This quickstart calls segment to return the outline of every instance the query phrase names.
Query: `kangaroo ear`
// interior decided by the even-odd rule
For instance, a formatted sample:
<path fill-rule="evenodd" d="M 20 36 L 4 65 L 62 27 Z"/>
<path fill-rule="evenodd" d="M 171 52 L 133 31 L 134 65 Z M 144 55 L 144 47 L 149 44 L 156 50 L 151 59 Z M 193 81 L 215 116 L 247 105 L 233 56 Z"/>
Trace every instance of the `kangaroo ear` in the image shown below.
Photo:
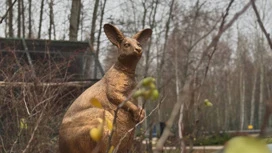
<path fill-rule="evenodd" d="M 137 40 L 140 44 L 142 44 L 151 37 L 152 31 L 151 29 L 145 29 L 141 31 L 140 31 L 133 36 L 133 38 Z"/>
<path fill-rule="evenodd" d="M 114 26 L 110 24 L 105 24 L 104 27 L 104 31 L 107 37 L 110 41 L 112 43 L 119 48 L 121 43 L 124 38 L 124 36 L 122 32 L 117 28 Z"/>

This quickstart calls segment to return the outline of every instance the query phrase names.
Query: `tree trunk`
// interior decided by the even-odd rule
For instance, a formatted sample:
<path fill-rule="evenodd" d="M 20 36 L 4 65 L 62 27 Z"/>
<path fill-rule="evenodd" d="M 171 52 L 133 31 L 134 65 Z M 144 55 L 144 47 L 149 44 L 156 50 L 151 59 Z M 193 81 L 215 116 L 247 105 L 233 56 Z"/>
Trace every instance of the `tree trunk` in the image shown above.
<path fill-rule="evenodd" d="M 13 37 L 14 36 L 13 29 L 13 7 L 12 0 L 8 0 L 8 6 L 10 9 L 8 13 L 8 25 L 9 29 L 8 27 L 9 31 L 8 34 L 9 32 L 9 37 Z"/>
<path fill-rule="evenodd" d="M 254 76 L 253 80 L 253 84 L 251 96 L 251 105 L 250 110 L 251 108 L 250 115 L 250 125 L 253 125 L 254 123 L 254 119 L 255 105 L 255 97 L 256 89 L 257 77 L 257 73 L 258 75 L 256 68 L 254 71 L 253 78 Z"/>
<path fill-rule="evenodd" d="M 44 0 L 41 1 L 40 14 L 39 22 L 38 33 L 38 39 L 42 38 L 41 37 L 41 30 L 43 18 L 43 12 L 44 4 Z"/>
<path fill-rule="evenodd" d="M 145 66 L 144 77 L 147 77 L 148 75 L 149 65 L 150 65 L 149 63 L 150 53 L 152 42 L 152 35 L 150 38 L 150 43 L 148 45 L 148 49 L 144 52 L 146 52 L 145 62 Z M 157 7 L 159 2 L 157 1 L 159 0 L 156 0 L 155 3 L 154 10 L 151 23 L 150 28 L 153 29 L 155 25 L 155 20 L 156 22 L 155 16 L 157 12 Z M 143 17 L 144 19 L 146 15 L 144 15 Z M 142 25 L 143 27 L 144 29 L 144 24 Z M 144 4 L 143 5 L 145 8 Z M 152 5 L 153 7 L 153 4 Z M 152 14 L 152 11 L 151 12 Z"/>
<path fill-rule="evenodd" d="M 108 0 L 104 0 L 104 1 L 103 5 L 101 9 L 101 13 L 100 17 L 102 17 L 100 19 L 99 28 L 97 40 L 97 43 L 96 54 L 98 60 L 100 48 L 100 39 L 102 31 L 103 26 L 102 23 L 103 25 L 104 14 L 105 8 L 107 1 Z"/>
<path fill-rule="evenodd" d="M 85 59 L 84 58 L 83 74 L 88 77 L 92 77 L 89 75 L 91 75 L 91 71 L 92 71 L 91 67 L 93 67 L 92 64 L 93 62 L 90 56 L 88 55 L 90 55 L 89 51 L 95 52 L 94 48 L 95 36 L 96 25 L 97 17 L 98 8 L 99 4 L 99 0 L 95 0 L 94 8 L 93 13 L 91 26 L 90 39 L 90 47 L 91 49 L 86 51 L 84 54 L 87 55 Z M 96 64 L 96 60 L 94 61 L 95 66 L 94 66 L 96 70 L 93 71 L 97 71 L 96 66 L 97 66 Z M 96 73 L 93 73 L 94 77 L 96 77 Z"/>
<path fill-rule="evenodd" d="M 181 104 L 179 112 L 178 128 L 179 130 L 179 138 L 181 142 L 181 153 L 184 153 L 185 152 L 184 147 L 185 149 L 185 144 L 183 138 L 183 124 L 184 108 L 184 102 L 181 102 Z M 178 58 L 177 49 L 175 49 L 175 78 L 176 78 L 175 80 L 176 84 L 175 82 L 176 90 L 176 101 L 177 99 L 176 103 L 179 103 L 180 101 L 180 81 L 178 71 L 179 71 L 178 62 Z"/>
<path fill-rule="evenodd" d="M 21 1 L 22 15 L 22 36 L 24 39 L 26 35 L 25 34 L 26 27 L 25 26 L 25 11 L 24 4 L 24 0 Z"/>
<path fill-rule="evenodd" d="M 95 37 L 95 31 L 96 27 L 95 29 L 96 25 L 97 15 L 98 10 L 99 0 L 95 0 L 94 8 L 93 12 L 92 21 L 90 37 L 90 44 L 93 48 L 94 45 Z"/>
<path fill-rule="evenodd" d="M 81 0 L 73 0 L 72 3 L 71 11 L 70 22 L 69 39 L 71 41 L 75 41 L 77 40 L 78 30 L 80 18 L 81 6 Z"/>
<path fill-rule="evenodd" d="M 227 89 L 228 93 L 228 103 L 225 103 L 225 128 L 226 130 L 230 129 L 231 124 L 230 120 L 231 122 L 229 115 L 231 113 L 232 109 L 232 94 L 231 90 L 232 92 L 231 87 L 232 83 L 231 80 L 232 82 L 231 78 L 232 79 L 230 75 L 228 77 Z"/>
<path fill-rule="evenodd" d="M 164 38 L 165 40 L 163 48 L 162 58 L 160 64 L 160 70 L 163 68 L 165 55 L 167 44 L 168 37 L 168 33 L 170 28 L 169 25 L 170 27 L 170 23 L 172 16 L 173 9 L 175 1 L 176 0 L 172 0 L 169 12 L 169 15 L 166 23 L 165 32 L 165 38 Z"/>
<path fill-rule="evenodd" d="M 56 38 L 55 28 L 54 19 L 54 14 L 53 10 L 54 0 L 50 0 L 49 5 L 49 12 L 50 10 L 49 17 L 49 40 L 51 40 L 52 31 L 53 29 L 53 35 L 55 40 Z"/>
<path fill-rule="evenodd" d="M 107 1 L 108 0 L 104 0 L 103 5 L 101 9 L 101 16 L 100 21 L 98 34 L 97 41 L 97 45 L 96 52 L 95 56 L 97 60 L 95 60 L 95 65 L 94 74 L 94 78 L 97 78 L 97 69 L 98 65 L 97 61 L 99 61 L 100 44 L 100 39 L 102 31 L 103 26 L 102 23 L 103 25 L 103 20 L 105 8 Z"/>
<path fill-rule="evenodd" d="M 83 37 L 85 32 L 84 29 L 84 21 L 85 21 L 83 9 L 83 7 L 85 6 L 81 5 L 82 9 L 81 7 L 81 13 L 80 11 L 81 16 L 79 26 L 80 24 L 80 41 L 83 41 Z"/>
<path fill-rule="evenodd" d="M 17 37 L 20 38 L 21 36 L 21 0 L 18 0 L 18 6 L 17 4 L 18 8 L 18 13 L 17 11 L 18 14 L 18 16 L 17 21 L 18 19 L 17 27 L 18 31 L 17 32 Z"/>
<path fill-rule="evenodd" d="M 168 36 L 169 29 L 170 23 L 172 16 L 173 8 L 175 0 L 172 0 L 171 4 L 168 18 L 166 23 L 166 27 L 165 31 L 166 30 L 164 38 L 164 45 L 162 53 L 161 59 L 159 59 L 160 53 L 157 52 L 157 61 L 158 59 L 157 66 L 157 83 L 158 87 L 162 86 L 163 84 L 162 77 L 163 79 L 163 69 L 162 71 L 163 67 L 165 58 L 166 47 Z M 162 108 L 159 108 L 158 112 L 159 120 L 161 117 L 161 111 L 160 109 Z M 163 95 L 164 91 L 163 93 L 163 88 L 161 88 L 159 92 Z"/>
<path fill-rule="evenodd" d="M 29 33 L 28 34 L 28 38 L 31 38 L 32 36 L 32 0 L 28 0 L 29 4 L 28 13 L 29 13 L 29 17 L 28 20 L 29 18 L 28 23 L 28 29 Z"/>
<path fill-rule="evenodd" d="M 179 59 L 178 54 L 179 50 L 176 48 L 174 48 L 174 54 L 175 54 L 174 58 L 175 74 L 175 83 L 176 99 L 176 103 L 181 103 L 179 112 L 178 129 L 179 137 L 181 145 L 180 147 L 181 153 L 185 153 L 186 152 L 185 148 L 185 144 L 183 136 L 183 132 L 184 122 L 183 124 L 184 116 L 184 109 L 185 101 L 180 102 L 181 98 L 180 97 L 181 93 L 180 92 L 180 85 L 179 68 Z M 191 96 L 190 94 L 189 96 Z"/>
<path fill-rule="evenodd" d="M 245 81 L 244 74 L 243 70 L 241 70 L 240 75 L 240 130 L 243 130 L 244 126 L 245 112 Z"/>
<path fill-rule="evenodd" d="M 260 70 L 260 87 L 259 100 L 259 104 L 258 117 L 258 121 L 259 127 L 262 123 L 263 113 L 264 109 L 263 108 L 264 106 L 263 101 L 264 101 L 263 94 L 264 96 L 263 92 L 264 94 L 263 88 L 264 90 L 264 67 L 262 61 L 263 57 L 262 59 L 262 55 L 261 55 Z"/>
<path fill-rule="evenodd" d="M 146 28 L 145 27 L 145 23 L 147 11 L 146 4 L 146 0 L 144 1 L 142 1 L 142 5 L 144 10 L 143 14 L 142 23 L 142 29 Z"/>

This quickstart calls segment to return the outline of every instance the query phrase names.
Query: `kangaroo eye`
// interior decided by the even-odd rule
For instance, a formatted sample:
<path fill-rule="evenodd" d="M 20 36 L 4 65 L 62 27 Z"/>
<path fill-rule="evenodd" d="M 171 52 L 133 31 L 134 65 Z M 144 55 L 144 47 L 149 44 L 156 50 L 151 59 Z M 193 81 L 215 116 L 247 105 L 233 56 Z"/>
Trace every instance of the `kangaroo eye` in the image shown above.
<path fill-rule="evenodd" d="M 138 43 L 136 44 L 140 47 L 142 47 L 140 43 Z"/>
<path fill-rule="evenodd" d="M 128 43 L 124 43 L 124 44 L 125 47 L 129 47 L 131 45 Z"/>

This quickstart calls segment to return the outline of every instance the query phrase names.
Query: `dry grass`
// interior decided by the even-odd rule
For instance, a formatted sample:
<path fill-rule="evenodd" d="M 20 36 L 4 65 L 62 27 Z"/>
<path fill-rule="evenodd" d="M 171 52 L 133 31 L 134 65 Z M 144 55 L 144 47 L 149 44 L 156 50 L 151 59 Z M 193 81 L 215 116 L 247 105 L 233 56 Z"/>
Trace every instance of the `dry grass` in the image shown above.
<path fill-rule="evenodd" d="M 63 69 L 66 65 L 60 62 L 58 63 L 44 64 L 49 62 L 42 61 L 38 63 L 33 63 L 36 75 L 33 75 L 32 67 L 28 63 L 18 59 L 18 57 L 6 55 L 0 57 L 0 68 L 1 66 L 0 77 L 1 81 L 12 82 L 12 84 L 5 84 L 0 86 L 0 97 L 1 101 L 0 108 L 0 153 L 15 152 L 32 153 L 36 152 L 43 153 L 55 153 L 58 149 L 58 128 L 64 113 L 67 107 L 83 89 L 67 86 L 57 86 L 39 85 L 43 82 L 60 82 L 65 81 L 65 78 L 61 80 L 57 79 Z M 16 84 L 16 82 L 32 82 L 32 84 Z"/>

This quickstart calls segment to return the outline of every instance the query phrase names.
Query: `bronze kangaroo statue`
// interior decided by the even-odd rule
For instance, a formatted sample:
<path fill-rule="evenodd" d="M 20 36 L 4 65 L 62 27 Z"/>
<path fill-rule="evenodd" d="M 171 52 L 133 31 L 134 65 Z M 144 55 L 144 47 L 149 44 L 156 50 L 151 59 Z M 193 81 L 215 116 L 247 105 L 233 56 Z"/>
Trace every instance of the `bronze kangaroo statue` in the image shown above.
<path fill-rule="evenodd" d="M 118 50 L 118 58 L 114 65 L 106 72 L 102 79 L 87 89 L 75 100 L 67 111 L 60 126 L 59 135 L 59 145 L 60 153 L 91 153 L 98 143 L 92 140 L 90 136 L 90 129 L 96 127 L 100 122 L 96 119 L 105 117 L 112 121 L 114 117 L 114 112 L 120 103 L 121 104 L 126 99 L 136 86 L 135 75 L 136 66 L 142 55 L 142 50 L 141 45 L 149 39 L 152 33 L 152 29 L 145 29 L 135 34 L 132 38 L 126 37 L 123 34 L 118 28 L 110 24 L 104 24 L 104 31 L 107 37 L 113 45 L 117 46 Z M 115 147 L 123 136 L 140 121 L 144 118 L 144 110 L 136 106 L 133 102 L 133 100 L 129 100 L 118 112 L 117 117 L 115 131 L 113 135 L 111 145 Z M 119 147 L 117 153 L 127 153 L 132 145 L 133 137 L 133 132 L 124 138 Z M 111 132 L 104 127 L 102 140 L 99 142 L 100 146 L 99 153 L 106 153 L 108 145 L 108 138 Z M 90 101 L 92 98 L 96 98 L 102 105 L 103 109 L 94 107 Z"/>

